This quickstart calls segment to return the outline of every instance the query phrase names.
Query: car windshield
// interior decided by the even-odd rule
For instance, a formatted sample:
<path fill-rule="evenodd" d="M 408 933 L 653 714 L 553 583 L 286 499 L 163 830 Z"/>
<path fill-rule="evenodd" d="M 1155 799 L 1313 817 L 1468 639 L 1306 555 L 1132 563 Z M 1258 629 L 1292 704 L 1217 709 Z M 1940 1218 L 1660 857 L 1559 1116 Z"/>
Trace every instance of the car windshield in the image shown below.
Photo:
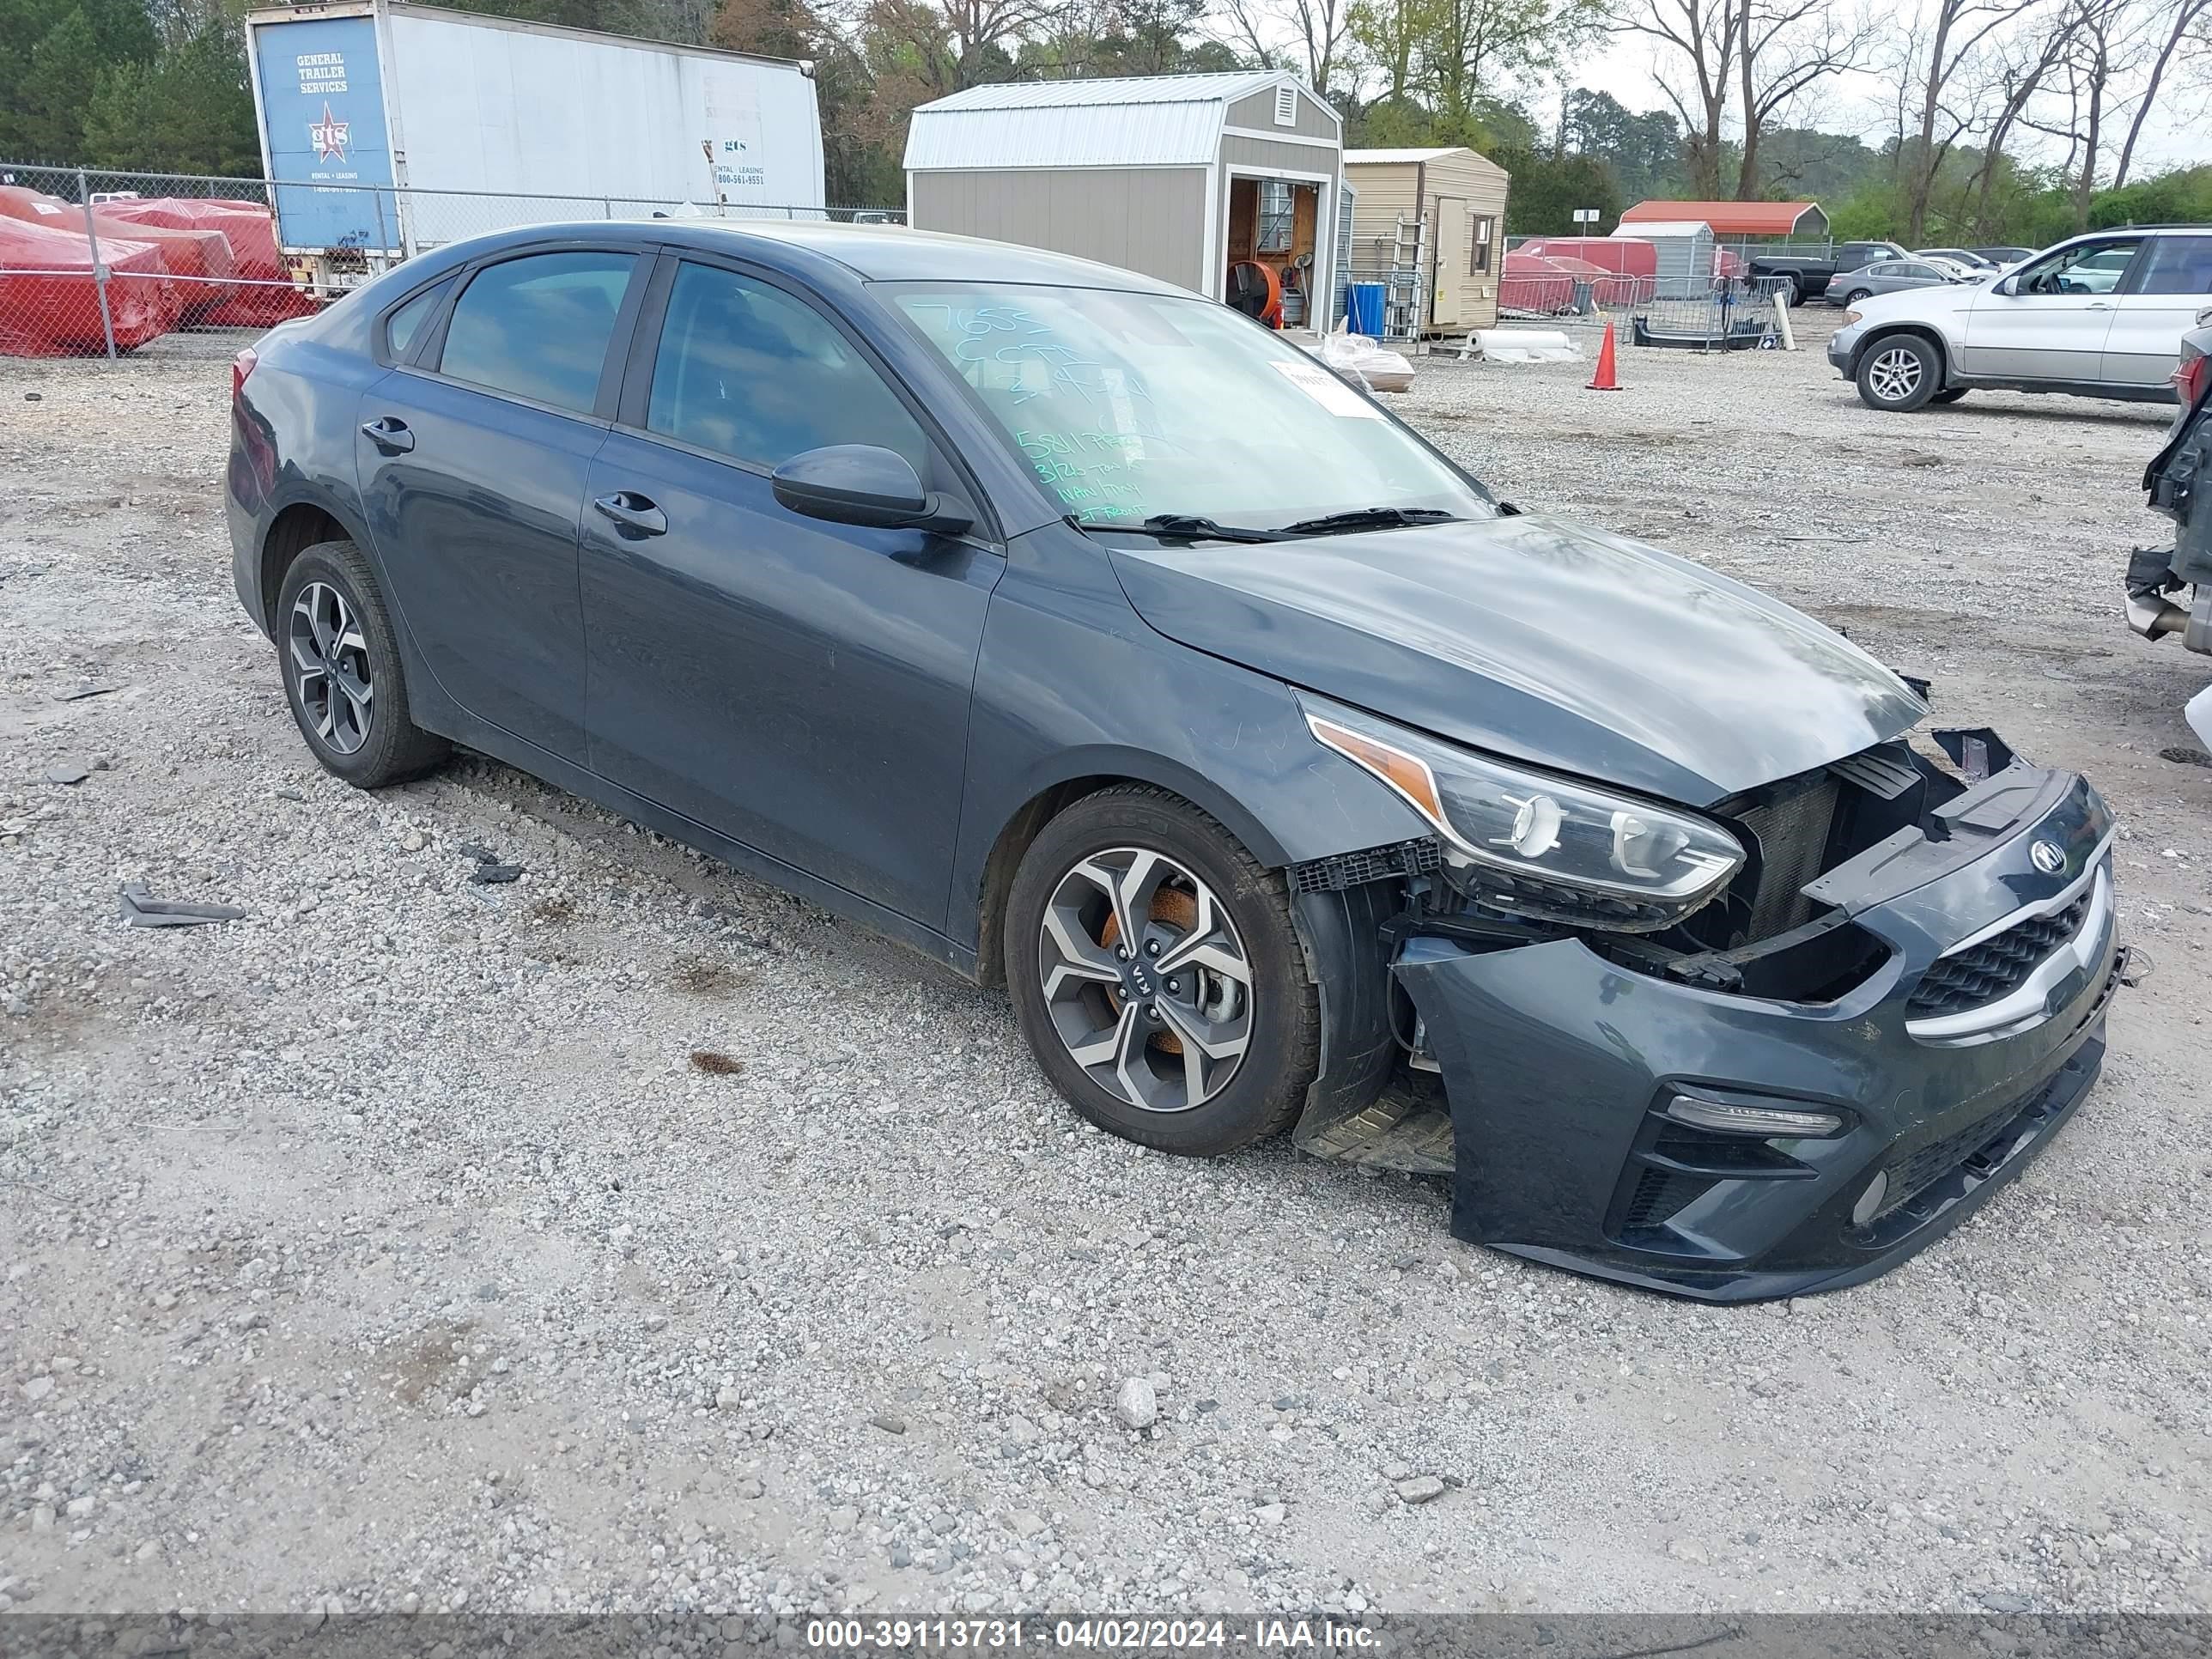
<path fill-rule="evenodd" d="M 910 325 L 963 376 L 1004 435 L 1080 524 L 1103 528 L 1166 516 L 1267 531 L 1340 514 L 1396 507 L 1415 516 L 1492 517 L 1490 499 L 1314 358 L 1228 307 L 1199 299 L 1119 290 L 988 284 L 884 283 Z"/>

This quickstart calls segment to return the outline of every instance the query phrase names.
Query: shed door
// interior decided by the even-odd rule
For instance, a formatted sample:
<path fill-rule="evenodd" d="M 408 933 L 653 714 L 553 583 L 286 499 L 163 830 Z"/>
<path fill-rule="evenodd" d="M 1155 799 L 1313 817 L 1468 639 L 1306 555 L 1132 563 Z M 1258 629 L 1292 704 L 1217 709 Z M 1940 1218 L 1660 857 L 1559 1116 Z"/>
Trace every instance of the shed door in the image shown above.
<path fill-rule="evenodd" d="M 1471 253 L 1468 243 L 1469 222 L 1467 203 L 1462 198 L 1439 198 L 1437 201 L 1437 234 L 1432 268 L 1431 321 L 1437 326 L 1453 326 L 1462 321 L 1464 279 Z"/>

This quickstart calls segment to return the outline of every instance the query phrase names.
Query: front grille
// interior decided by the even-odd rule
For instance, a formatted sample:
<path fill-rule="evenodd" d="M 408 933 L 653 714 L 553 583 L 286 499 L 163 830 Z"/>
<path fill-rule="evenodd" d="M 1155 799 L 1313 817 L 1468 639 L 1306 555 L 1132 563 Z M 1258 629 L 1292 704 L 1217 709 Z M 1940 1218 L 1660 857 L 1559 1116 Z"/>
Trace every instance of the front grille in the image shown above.
<path fill-rule="evenodd" d="M 1908 1018 L 1925 1018 L 1960 1012 L 2000 999 L 2024 983 L 2038 965 L 2080 933 L 2091 905 L 2093 890 L 2087 890 L 2061 912 L 2028 918 L 1972 948 L 1940 958 L 1928 969 L 1908 1000 Z"/>
<path fill-rule="evenodd" d="M 2022 1110 L 2021 1103 L 2016 1100 L 1976 1121 L 1966 1127 L 1917 1149 L 1888 1168 L 1889 1185 L 1884 1201 L 1873 1220 L 1894 1212 L 1990 1144 Z"/>
<path fill-rule="evenodd" d="M 1423 838 L 1313 860 L 1292 867 L 1291 885 L 1297 894 L 1338 890 L 1392 877 L 1431 874 L 1442 868 L 1441 848 L 1433 838 Z"/>

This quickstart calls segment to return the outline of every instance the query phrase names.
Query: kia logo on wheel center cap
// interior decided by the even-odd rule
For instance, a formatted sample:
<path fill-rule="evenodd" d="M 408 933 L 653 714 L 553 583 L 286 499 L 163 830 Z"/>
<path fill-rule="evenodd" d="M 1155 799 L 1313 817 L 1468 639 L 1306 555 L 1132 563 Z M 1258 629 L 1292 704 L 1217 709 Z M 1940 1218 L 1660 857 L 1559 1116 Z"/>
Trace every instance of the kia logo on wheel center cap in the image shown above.
<path fill-rule="evenodd" d="M 2039 871 L 2051 875 L 2058 874 L 2065 866 L 2066 856 L 2063 849 L 2058 843 L 2047 840 L 2038 840 L 2032 844 L 2030 854 L 2031 861 Z"/>

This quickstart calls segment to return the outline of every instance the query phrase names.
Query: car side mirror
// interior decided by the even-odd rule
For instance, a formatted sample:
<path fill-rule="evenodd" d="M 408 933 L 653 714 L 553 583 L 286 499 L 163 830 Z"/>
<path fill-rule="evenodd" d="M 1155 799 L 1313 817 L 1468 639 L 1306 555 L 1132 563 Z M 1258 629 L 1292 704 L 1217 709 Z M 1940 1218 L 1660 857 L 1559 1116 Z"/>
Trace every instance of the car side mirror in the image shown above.
<path fill-rule="evenodd" d="M 1992 292 L 2009 297 L 2018 294 L 2018 277 L 2008 275 L 2002 277 L 1992 285 Z"/>
<path fill-rule="evenodd" d="M 909 460 L 885 447 L 857 444 L 821 447 L 791 458 L 771 474 L 772 490 L 777 501 L 791 512 L 824 520 L 875 528 L 915 528 L 949 536 L 970 529 L 974 519 L 941 494 L 926 490 Z"/>

